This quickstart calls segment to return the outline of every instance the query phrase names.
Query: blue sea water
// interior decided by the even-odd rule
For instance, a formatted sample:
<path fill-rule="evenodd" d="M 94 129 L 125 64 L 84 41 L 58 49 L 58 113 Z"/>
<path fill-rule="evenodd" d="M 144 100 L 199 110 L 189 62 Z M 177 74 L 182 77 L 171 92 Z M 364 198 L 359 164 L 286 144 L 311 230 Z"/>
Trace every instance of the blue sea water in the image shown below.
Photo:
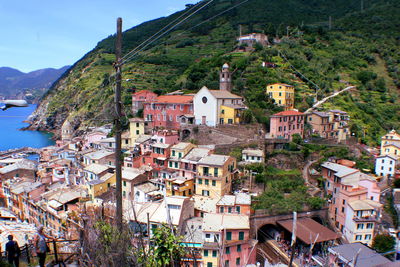
<path fill-rule="evenodd" d="M 29 105 L 29 107 L 21 108 L 11 108 L 5 111 L 0 110 L 0 151 L 17 148 L 27 147 L 31 147 L 38 148 L 47 146 L 55 144 L 51 138 L 52 134 L 48 133 L 41 132 L 35 131 L 21 131 L 20 129 L 24 127 L 28 126 L 28 124 L 23 122 L 35 109 L 37 105 Z"/>

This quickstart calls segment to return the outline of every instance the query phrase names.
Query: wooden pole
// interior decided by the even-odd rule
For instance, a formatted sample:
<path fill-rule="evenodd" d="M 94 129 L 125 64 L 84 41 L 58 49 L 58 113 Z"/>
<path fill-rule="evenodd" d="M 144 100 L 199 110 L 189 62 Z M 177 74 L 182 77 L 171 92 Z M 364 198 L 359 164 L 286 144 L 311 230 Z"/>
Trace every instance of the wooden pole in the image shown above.
<path fill-rule="evenodd" d="M 116 71 L 116 78 L 115 101 L 115 116 L 114 120 L 115 134 L 116 146 L 115 155 L 116 177 L 116 222 L 117 226 L 120 231 L 122 230 L 122 177 L 121 146 L 121 120 L 120 122 L 121 114 L 121 64 L 122 42 L 122 19 L 118 17 L 117 22 L 117 31 L 115 49 L 116 61 L 114 66 Z"/>

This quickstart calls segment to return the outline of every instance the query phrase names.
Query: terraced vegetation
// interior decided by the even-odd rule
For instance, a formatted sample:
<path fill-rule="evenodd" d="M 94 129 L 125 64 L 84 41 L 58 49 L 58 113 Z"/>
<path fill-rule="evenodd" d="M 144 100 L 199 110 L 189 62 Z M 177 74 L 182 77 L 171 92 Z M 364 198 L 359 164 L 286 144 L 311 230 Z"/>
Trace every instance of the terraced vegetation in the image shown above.
<path fill-rule="evenodd" d="M 323 109 L 338 108 L 349 112 L 353 123 L 350 128 L 364 143 L 377 144 L 381 135 L 391 128 L 400 128 L 400 117 L 398 92 L 400 85 L 399 24 L 400 4 L 396 1 L 365 1 L 365 11 L 359 12 L 359 1 L 308 1 L 294 0 L 289 3 L 278 1 L 252 0 L 197 27 L 194 26 L 222 12 L 240 1 L 232 0 L 221 0 L 214 3 L 151 46 L 137 57 L 125 64 L 123 70 L 123 99 L 127 116 L 130 116 L 130 95 L 133 90 L 150 89 L 160 94 L 180 89 L 186 92 L 194 93 L 204 85 L 210 88 L 218 88 L 218 72 L 223 63 L 228 62 L 234 71 L 234 92 L 245 97 L 255 120 L 268 126 L 270 115 L 280 110 L 265 94 L 265 84 L 276 82 L 288 83 L 296 86 L 296 107 L 302 112 L 313 104 L 316 92 L 319 99 L 351 84 L 358 88 L 340 95 L 324 104 Z M 60 79 L 47 94 L 38 110 L 34 126 L 49 129 L 57 128 L 69 116 L 76 129 L 84 129 L 88 126 L 110 122 L 112 114 L 113 88 L 113 35 L 99 43 L 97 47 L 74 65 L 70 72 Z M 125 32 L 123 41 L 125 54 L 182 13 L 178 12 L 170 16 L 144 23 Z M 239 24 L 243 33 L 264 32 L 271 37 L 276 35 L 283 37 L 281 43 L 270 47 L 258 47 L 252 52 L 235 52 Z M 262 61 L 276 63 L 278 68 L 262 68 Z M 329 29 L 327 22 L 330 14 L 333 18 L 333 28 Z M 288 25 L 290 37 L 284 37 Z"/>

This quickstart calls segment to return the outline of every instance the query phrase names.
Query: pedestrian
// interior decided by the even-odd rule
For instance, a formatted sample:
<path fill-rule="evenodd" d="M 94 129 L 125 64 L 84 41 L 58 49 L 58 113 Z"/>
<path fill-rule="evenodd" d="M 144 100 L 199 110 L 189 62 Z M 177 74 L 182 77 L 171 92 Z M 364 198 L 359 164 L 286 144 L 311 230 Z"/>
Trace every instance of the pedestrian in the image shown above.
<path fill-rule="evenodd" d="M 46 243 L 46 238 L 50 239 L 52 238 L 43 233 L 43 226 L 39 226 L 37 229 L 37 234 L 35 235 L 33 243 L 35 247 L 38 259 L 39 259 L 39 265 L 40 267 L 44 267 L 45 265 L 46 255 L 50 250 Z"/>
<path fill-rule="evenodd" d="M 13 235 L 9 235 L 8 238 L 9 241 L 6 244 L 6 254 L 8 261 L 12 266 L 19 267 L 20 248 L 19 247 L 18 243 L 15 241 L 13 241 Z"/>

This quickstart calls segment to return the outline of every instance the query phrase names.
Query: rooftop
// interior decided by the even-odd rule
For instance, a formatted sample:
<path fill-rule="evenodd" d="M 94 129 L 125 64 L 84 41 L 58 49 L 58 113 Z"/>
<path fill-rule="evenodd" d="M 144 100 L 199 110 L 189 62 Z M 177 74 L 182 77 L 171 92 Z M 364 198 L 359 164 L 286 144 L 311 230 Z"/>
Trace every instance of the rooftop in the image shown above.
<path fill-rule="evenodd" d="M 138 185 L 135 186 L 136 189 L 141 191 L 145 193 L 147 193 L 159 190 L 159 188 L 157 186 L 150 182 L 148 182 Z"/>
<path fill-rule="evenodd" d="M 228 160 L 230 157 L 230 156 L 214 154 L 213 154 L 205 156 L 201 159 L 200 159 L 198 163 L 202 165 L 223 166 Z"/>
<path fill-rule="evenodd" d="M 144 173 L 145 172 L 139 169 L 135 168 L 122 167 L 122 178 L 128 180 L 132 180 L 139 176 L 140 175 Z"/>
<path fill-rule="evenodd" d="M 235 205 L 251 205 L 251 197 L 249 194 L 243 193 L 238 193 L 234 195 L 226 195 L 222 196 L 220 200 L 218 201 L 216 205 L 234 206 Z"/>
<path fill-rule="evenodd" d="M 86 157 L 93 160 L 97 160 L 105 157 L 114 154 L 114 152 L 112 152 L 104 150 L 98 150 L 100 151 L 91 152 L 84 155 L 84 157 Z"/>
<path fill-rule="evenodd" d="M 348 244 L 341 245 L 334 247 L 328 248 L 328 251 L 334 255 L 337 255 L 339 259 L 347 263 L 353 262 L 356 254 L 358 254 L 357 261 L 355 267 L 371 267 L 376 266 L 382 264 L 391 263 L 391 261 L 386 258 L 375 251 L 369 248 L 361 243 L 354 243 Z"/>
<path fill-rule="evenodd" d="M 108 170 L 109 168 L 108 166 L 94 163 L 89 165 L 84 168 L 84 171 L 87 171 L 95 174 L 99 174 L 103 172 Z"/>
<path fill-rule="evenodd" d="M 283 111 L 272 115 L 272 117 L 277 116 L 290 116 L 301 115 L 305 115 L 304 113 L 293 110 L 286 110 L 288 111 Z"/>
<path fill-rule="evenodd" d="M 263 157 L 264 155 L 264 154 L 263 150 L 257 149 L 244 149 L 243 151 L 242 149 L 242 154 L 248 155 L 250 156 L 254 156 Z"/>
<path fill-rule="evenodd" d="M 182 159 L 180 160 L 183 162 L 192 162 L 196 163 L 201 159 L 209 154 L 211 150 L 207 148 L 194 148 Z"/>
<path fill-rule="evenodd" d="M 383 205 L 378 202 L 372 200 L 366 199 L 364 200 L 357 200 L 351 201 L 350 200 L 349 205 L 354 211 L 363 210 L 371 210 L 382 207 L 382 206 Z"/>
<path fill-rule="evenodd" d="M 325 168 L 329 169 L 335 172 L 335 175 L 338 177 L 342 177 L 359 172 L 359 170 L 347 167 L 346 166 L 335 163 L 330 162 L 326 162 L 321 165 L 321 166 Z"/>
<path fill-rule="evenodd" d="M 156 100 L 153 102 L 158 103 L 162 103 L 179 104 L 187 104 L 192 103 L 193 99 L 193 96 L 189 95 L 161 95 L 163 96 L 158 96 Z"/>
<path fill-rule="evenodd" d="M 190 146 L 192 146 L 192 143 L 184 142 L 179 142 L 178 144 L 174 145 L 173 145 L 171 149 L 183 150 Z"/>
<path fill-rule="evenodd" d="M 205 213 L 203 218 L 203 222 L 202 227 L 203 231 L 215 232 L 219 232 L 225 229 L 250 229 L 249 217 L 247 216 L 235 214 L 229 214 Z"/>
<path fill-rule="evenodd" d="M 8 165 L 2 168 L 0 168 L 0 174 L 5 174 L 19 169 L 32 170 L 37 170 L 37 163 L 33 161 L 25 159 L 24 160 L 13 163 L 15 164 Z"/>
<path fill-rule="evenodd" d="M 234 94 L 228 91 L 222 90 L 209 90 L 210 92 L 215 98 L 220 99 L 243 99 L 242 97 Z"/>

